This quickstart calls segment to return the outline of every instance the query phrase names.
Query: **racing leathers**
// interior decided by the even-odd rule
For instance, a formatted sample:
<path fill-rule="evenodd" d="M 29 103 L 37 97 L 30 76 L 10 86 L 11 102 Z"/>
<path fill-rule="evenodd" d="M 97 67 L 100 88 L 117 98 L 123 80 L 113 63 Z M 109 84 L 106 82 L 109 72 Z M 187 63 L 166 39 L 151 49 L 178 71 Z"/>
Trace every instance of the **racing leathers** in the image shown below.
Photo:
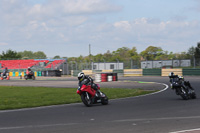
<path fill-rule="evenodd" d="M 97 96 L 101 95 L 101 94 L 100 90 L 99 90 L 97 85 L 94 83 L 92 78 L 87 75 L 85 75 L 85 78 L 81 81 L 79 81 L 78 86 L 79 86 L 78 90 L 80 90 L 83 84 L 84 85 L 91 85 L 91 89 L 92 87 L 95 91 L 96 89 L 97 95 Z"/>
<path fill-rule="evenodd" d="M 188 87 L 189 89 L 194 90 L 189 81 L 185 81 L 183 77 L 176 75 L 172 75 L 174 76 L 169 76 L 171 85 L 172 90 L 173 89 L 175 89 L 175 86 L 179 86 L 184 88 Z M 178 93 L 177 88 L 176 90 L 177 95 Z"/>

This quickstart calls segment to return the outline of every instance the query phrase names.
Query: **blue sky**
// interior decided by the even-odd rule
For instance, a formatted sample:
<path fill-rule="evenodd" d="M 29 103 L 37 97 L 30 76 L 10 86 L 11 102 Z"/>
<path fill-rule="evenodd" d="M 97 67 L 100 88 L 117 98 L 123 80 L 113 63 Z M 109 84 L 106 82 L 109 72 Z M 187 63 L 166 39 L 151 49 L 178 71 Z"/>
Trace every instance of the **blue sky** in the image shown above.
<path fill-rule="evenodd" d="M 122 47 L 127 47 L 129 48 L 136 47 L 138 52 L 145 50 L 149 46 L 161 47 L 164 51 L 181 52 L 187 51 L 191 46 L 195 46 L 200 40 L 200 0 L 1 0 L 0 11 L 0 26 L 1 30 L 0 35 L 0 53 L 9 49 L 16 51 L 30 50 L 35 52 L 38 51 L 44 51 L 48 57 L 52 57 L 59 55 L 62 57 L 77 57 L 81 55 L 87 56 L 89 52 L 89 44 L 91 44 L 91 51 L 93 55 L 104 53 L 108 50 L 112 52 Z"/>

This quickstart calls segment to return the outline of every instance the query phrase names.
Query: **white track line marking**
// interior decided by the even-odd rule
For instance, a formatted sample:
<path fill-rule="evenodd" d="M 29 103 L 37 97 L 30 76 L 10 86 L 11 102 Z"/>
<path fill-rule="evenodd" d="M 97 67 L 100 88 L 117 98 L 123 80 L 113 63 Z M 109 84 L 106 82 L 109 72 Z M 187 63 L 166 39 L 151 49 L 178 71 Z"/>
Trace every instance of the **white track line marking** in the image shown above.
<path fill-rule="evenodd" d="M 160 93 L 167 90 L 169 87 L 168 85 L 163 83 L 151 82 L 152 83 L 160 84 L 165 86 L 165 88 L 161 90 L 156 92 L 143 95 L 136 96 L 132 97 L 121 98 L 115 99 L 111 99 L 111 101 L 121 100 L 125 99 L 136 98 L 141 97 L 148 96 Z"/>
<path fill-rule="evenodd" d="M 189 119 L 200 119 L 200 116 L 189 116 L 187 117 L 169 117 L 155 118 L 151 118 L 137 119 L 131 119 L 117 120 L 111 121 L 114 122 L 128 122 L 143 121 L 147 121 L 152 120 L 150 121 L 157 120 L 174 120 Z"/>
<path fill-rule="evenodd" d="M 60 124 L 56 124 L 42 125 L 33 125 L 35 126 L 31 125 L 23 126 L 7 127 L 1 127 L 0 130 L 6 130 L 19 129 L 32 128 L 41 128 L 46 127 L 59 126 L 67 126 L 76 125 L 79 123 L 62 123 Z"/>
<path fill-rule="evenodd" d="M 169 133 L 181 133 L 188 132 L 199 131 L 200 133 L 200 128 L 196 128 L 198 129 L 192 129 L 179 131 L 171 132 Z"/>

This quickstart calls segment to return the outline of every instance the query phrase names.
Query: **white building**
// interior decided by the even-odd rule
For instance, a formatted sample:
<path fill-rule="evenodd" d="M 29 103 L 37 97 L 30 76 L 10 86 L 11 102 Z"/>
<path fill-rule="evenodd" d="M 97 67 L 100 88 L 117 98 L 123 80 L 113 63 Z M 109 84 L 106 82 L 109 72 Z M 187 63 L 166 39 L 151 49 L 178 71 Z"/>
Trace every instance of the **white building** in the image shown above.
<path fill-rule="evenodd" d="M 113 70 L 124 69 L 124 63 L 120 62 L 104 62 L 106 63 L 102 62 L 97 62 L 99 63 L 92 63 L 93 68 L 91 69 L 96 70 Z"/>
<path fill-rule="evenodd" d="M 142 69 L 149 68 L 156 68 L 171 67 L 190 67 L 191 65 L 191 60 L 187 59 L 183 60 L 165 60 L 149 61 L 141 61 L 141 67 Z"/>

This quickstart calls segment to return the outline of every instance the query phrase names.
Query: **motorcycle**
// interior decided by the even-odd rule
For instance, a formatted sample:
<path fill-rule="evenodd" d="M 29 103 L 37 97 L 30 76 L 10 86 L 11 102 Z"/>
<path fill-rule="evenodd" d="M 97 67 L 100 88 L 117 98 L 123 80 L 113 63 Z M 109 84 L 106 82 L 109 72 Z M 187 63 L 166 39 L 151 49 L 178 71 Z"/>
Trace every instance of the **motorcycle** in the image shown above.
<path fill-rule="evenodd" d="M 1 80 L 7 79 L 8 81 L 10 78 L 10 77 L 8 73 L 5 74 L 1 73 Z"/>
<path fill-rule="evenodd" d="M 25 75 L 24 74 L 24 79 L 27 79 L 25 80 L 30 79 L 35 80 L 35 77 L 33 72 L 30 73 Z"/>
<path fill-rule="evenodd" d="M 96 91 L 97 90 L 95 90 L 90 86 L 92 85 L 82 85 L 82 87 L 77 90 L 77 95 L 78 93 L 81 97 L 82 102 L 86 105 L 85 106 L 89 107 L 93 105 L 91 104 L 101 103 L 103 105 L 107 105 L 108 103 L 108 97 L 102 92 L 101 91 L 99 95 Z M 97 84 L 99 90 L 100 90 L 100 86 Z"/>
<path fill-rule="evenodd" d="M 171 84 L 171 88 L 175 89 L 176 90 L 176 94 L 181 96 L 182 98 L 182 99 L 186 100 L 191 99 L 196 99 L 196 95 L 195 91 L 191 89 L 188 85 L 185 84 L 185 82 L 184 82 L 184 86 L 177 82 L 173 82 L 175 83 Z"/>

